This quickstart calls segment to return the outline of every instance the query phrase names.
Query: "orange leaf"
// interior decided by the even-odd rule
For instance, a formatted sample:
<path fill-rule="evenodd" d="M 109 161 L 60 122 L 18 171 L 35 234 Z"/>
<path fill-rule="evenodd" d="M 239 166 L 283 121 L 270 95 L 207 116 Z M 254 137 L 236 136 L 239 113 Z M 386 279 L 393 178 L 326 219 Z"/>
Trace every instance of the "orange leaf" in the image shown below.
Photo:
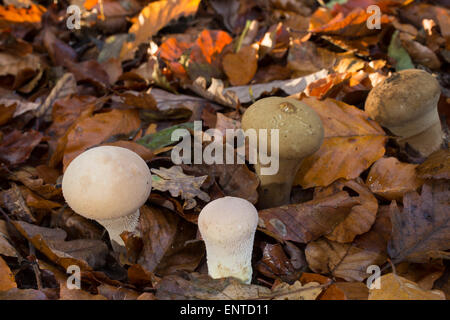
<path fill-rule="evenodd" d="M 329 22 L 325 25 L 317 27 L 311 30 L 311 32 L 321 34 L 331 35 L 342 36 L 353 38 L 362 37 L 374 34 L 379 32 L 381 30 L 375 29 L 369 29 L 367 26 L 367 21 L 372 15 L 372 13 L 367 13 L 365 9 L 361 8 L 356 8 L 346 16 L 342 18 L 336 17 Z M 382 25 L 390 22 L 388 16 L 382 14 L 380 21 Z"/>
<path fill-rule="evenodd" d="M 387 158 L 382 158 L 375 162 L 371 169 L 367 178 L 366 184 L 368 185 L 372 192 L 383 197 L 384 199 L 401 201 L 404 194 L 410 191 L 415 191 L 423 184 L 423 180 L 416 176 L 415 168 L 418 166 L 414 164 L 403 163 L 392 157 Z"/>
<path fill-rule="evenodd" d="M 246 85 L 254 76 L 257 70 L 258 55 L 257 51 L 254 47 L 250 46 L 246 46 L 237 53 L 230 53 L 225 56 L 223 60 L 223 67 L 225 72 L 229 79 L 231 84 L 235 86 Z"/>
<path fill-rule="evenodd" d="M 295 185 L 300 185 L 304 188 L 319 186 L 327 186 L 340 178 L 351 180 L 357 177 L 373 163 L 384 155 L 385 151 L 384 145 L 387 139 L 385 133 L 377 123 L 369 119 L 365 113 L 353 106 L 331 99 L 320 101 L 312 97 L 305 97 L 301 100 L 317 111 L 323 123 L 325 134 L 325 139 L 320 149 L 312 155 L 304 159 L 295 180 Z"/>
<path fill-rule="evenodd" d="M 41 21 L 42 14 L 46 12 L 45 7 L 39 5 L 31 4 L 30 8 L 17 8 L 11 5 L 7 6 L 0 6 L 0 25 L 3 25 L 5 23 L 37 23 Z"/>
<path fill-rule="evenodd" d="M 125 43 L 124 44 L 121 51 L 120 57 L 122 61 L 128 59 L 132 58 L 134 52 L 141 43 L 148 42 L 153 35 L 155 34 L 172 20 L 180 17 L 194 14 L 197 10 L 200 0 L 186 0 L 172 1 L 163 0 L 152 2 L 141 10 L 139 15 L 129 30 L 129 33 L 133 33 L 135 37 L 134 41 Z"/>

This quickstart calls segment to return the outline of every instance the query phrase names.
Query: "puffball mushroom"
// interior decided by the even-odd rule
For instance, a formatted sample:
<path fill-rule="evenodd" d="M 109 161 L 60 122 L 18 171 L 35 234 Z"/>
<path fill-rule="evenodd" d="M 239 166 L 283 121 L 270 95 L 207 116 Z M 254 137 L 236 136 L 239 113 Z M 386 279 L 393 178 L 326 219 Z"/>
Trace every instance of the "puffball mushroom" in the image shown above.
<path fill-rule="evenodd" d="M 294 179 L 303 159 L 312 154 L 319 149 L 323 141 L 324 131 L 321 119 L 313 109 L 304 103 L 298 100 L 290 98 L 274 97 L 267 97 L 259 100 L 250 106 L 243 115 L 242 122 L 242 126 L 243 130 L 254 129 L 258 132 L 258 149 L 262 141 L 258 131 L 261 129 L 268 129 L 266 141 L 269 154 L 271 151 L 271 140 L 270 129 L 279 129 L 279 169 L 276 174 L 268 175 L 262 174 L 261 170 L 264 166 L 261 165 L 259 159 L 255 165 L 255 170 L 260 179 L 259 198 L 258 205 L 261 209 L 280 206 L 289 203 L 291 190 Z"/>
<path fill-rule="evenodd" d="M 403 146 L 407 143 L 414 149 L 418 151 L 422 156 L 427 156 L 439 148 L 443 140 L 441 126 L 437 109 L 437 105 L 440 94 L 440 86 L 437 80 L 430 74 L 422 70 L 414 69 L 408 69 L 395 73 L 372 89 L 369 94 L 365 104 L 365 110 L 370 117 L 399 137 L 398 143 Z"/>
<path fill-rule="evenodd" d="M 128 231 L 133 232 L 138 224 L 139 216 L 139 209 L 147 200 L 151 191 L 151 173 L 145 161 L 136 153 L 126 148 L 111 146 L 100 146 L 88 150 L 77 156 L 68 166 L 63 176 L 62 185 L 63 196 L 70 207 L 77 213 L 87 218 L 95 220 L 105 227 L 109 234 L 114 250 L 118 249 L 117 245 L 124 247 L 124 243 L 120 236 L 121 232 Z"/>
<path fill-rule="evenodd" d="M 212 201 L 203 208 L 199 216 L 198 221 L 199 230 L 206 246 L 208 271 L 209 275 L 214 279 L 228 277 L 233 277 L 238 279 L 245 283 L 250 283 L 252 276 L 252 269 L 251 262 L 254 238 L 258 222 L 258 213 L 255 207 L 248 201 L 244 199 L 235 197 L 224 197 Z"/>

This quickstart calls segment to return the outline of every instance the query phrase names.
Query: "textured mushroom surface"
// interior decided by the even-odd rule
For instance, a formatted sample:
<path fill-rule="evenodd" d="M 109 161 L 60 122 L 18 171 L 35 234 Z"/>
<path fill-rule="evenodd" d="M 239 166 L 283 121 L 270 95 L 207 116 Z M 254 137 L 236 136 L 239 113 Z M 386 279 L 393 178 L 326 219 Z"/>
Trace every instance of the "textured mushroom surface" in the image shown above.
<path fill-rule="evenodd" d="M 248 201 L 244 199 L 233 197 L 223 197 L 215 200 L 207 204 L 202 210 L 199 216 L 198 223 L 200 232 L 205 242 L 207 253 L 208 272 L 212 278 L 235 277 L 247 283 L 251 281 L 252 270 L 251 261 L 254 237 L 258 221 L 258 214 L 256 208 Z"/>
<path fill-rule="evenodd" d="M 106 220 L 119 218 L 136 212 L 148 198 L 151 188 L 151 175 L 148 167 L 144 160 L 135 153 L 125 148 L 109 146 L 101 146 L 86 151 L 74 159 L 65 171 L 62 183 L 63 195 L 70 207 L 79 214 L 91 219 Z"/>

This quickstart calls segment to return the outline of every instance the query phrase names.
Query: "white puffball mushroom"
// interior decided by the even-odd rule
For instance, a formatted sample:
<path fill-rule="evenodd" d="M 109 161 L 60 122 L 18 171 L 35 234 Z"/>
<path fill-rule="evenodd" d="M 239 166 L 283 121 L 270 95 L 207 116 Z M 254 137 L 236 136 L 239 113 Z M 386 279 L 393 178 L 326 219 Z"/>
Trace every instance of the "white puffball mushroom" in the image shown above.
<path fill-rule="evenodd" d="M 95 220 L 105 227 L 109 234 L 114 249 L 125 245 L 120 236 L 121 232 L 128 231 L 133 232 L 138 224 L 139 216 L 139 209 L 147 200 L 151 191 L 151 173 L 145 161 L 136 153 L 126 148 L 111 146 L 100 146 L 88 150 L 77 156 L 69 165 L 65 171 L 62 182 L 63 195 L 68 205 L 77 213 L 86 218 Z"/>
<path fill-rule="evenodd" d="M 208 271 L 209 275 L 214 279 L 228 277 L 233 277 L 238 279 L 247 284 L 251 282 L 252 274 L 252 269 L 251 262 L 254 238 L 258 222 L 258 213 L 254 205 L 245 199 L 234 197 L 223 197 L 210 202 L 203 208 L 199 216 L 198 221 L 199 229 L 206 246 Z"/>

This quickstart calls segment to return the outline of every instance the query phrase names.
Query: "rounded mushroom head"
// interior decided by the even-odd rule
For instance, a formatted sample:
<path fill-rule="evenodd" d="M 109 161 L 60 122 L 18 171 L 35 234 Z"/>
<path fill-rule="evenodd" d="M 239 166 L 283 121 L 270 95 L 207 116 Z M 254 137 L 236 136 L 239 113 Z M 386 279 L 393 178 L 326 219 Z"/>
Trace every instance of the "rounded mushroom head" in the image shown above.
<path fill-rule="evenodd" d="M 64 197 L 69 206 L 77 213 L 89 219 L 100 220 L 116 219 L 136 212 L 147 200 L 151 190 L 151 173 L 145 161 L 136 153 L 126 148 L 111 146 L 101 146 L 87 150 L 75 158 L 68 166 L 63 176 L 62 187 Z"/>
<path fill-rule="evenodd" d="M 414 135 L 426 129 L 438 120 L 436 110 L 440 94 L 440 86 L 437 80 L 430 74 L 425 71 L 417 69 L 410 69 L 397 72 L 383 81 L 371 90 L 367 98 L 365 105 L 365 110 L 369 115 L 373 119 L 383 126 L 388 128 L 395 134 L 406 137 Z"/>
<path fill-rule="evenodd" d="M 243 240 L 249 239 L 253 239 L 254 234 L 258 223 L 258 213 L 253 204 L 246 200 L 241 198 L 227 196 L 210 202 L 202 210 L 198 219 L 198 225 L 204 241 L 212 241 L 230 245 L 231 248 L 237 248 Z"/>
<path fill-rule="evenodd" d="M 255 129 L 258 133 L 260 129 L 267 129 L 267 141 L 268 150 L 271 150 L 271 129 L 279 129 L 279 157 L 285 159 L 296 159 L 303 158 L 313 153 L 319 149 L 322 143 L 324 135 L 324 131 L 321 119 L 313 109 L 301 101 L 292 98 L 274 97 L 267 97 L 259 100 L 252 104 L 245 112 L 242 119 L 242 127 L 244 130 Z M 262 139 L 259 135 L 257 139 Z"/>

